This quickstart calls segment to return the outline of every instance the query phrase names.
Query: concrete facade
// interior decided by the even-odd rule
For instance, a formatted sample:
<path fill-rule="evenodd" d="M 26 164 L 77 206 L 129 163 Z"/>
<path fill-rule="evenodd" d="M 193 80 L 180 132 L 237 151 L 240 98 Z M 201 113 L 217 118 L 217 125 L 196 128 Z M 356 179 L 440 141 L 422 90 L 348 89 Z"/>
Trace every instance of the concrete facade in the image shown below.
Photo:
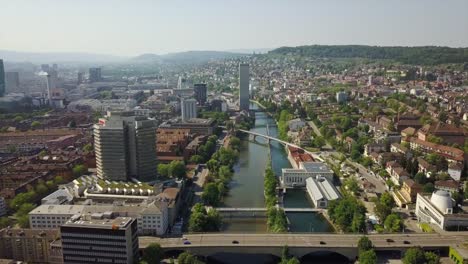
<path fill-rule="evenodd" d="M 240 64 L 239 65 L 239 104 L 240 110 L 249 110 L 250 101 L 249 88 L 249 64 L 246 64 L 242 63 Z"/>

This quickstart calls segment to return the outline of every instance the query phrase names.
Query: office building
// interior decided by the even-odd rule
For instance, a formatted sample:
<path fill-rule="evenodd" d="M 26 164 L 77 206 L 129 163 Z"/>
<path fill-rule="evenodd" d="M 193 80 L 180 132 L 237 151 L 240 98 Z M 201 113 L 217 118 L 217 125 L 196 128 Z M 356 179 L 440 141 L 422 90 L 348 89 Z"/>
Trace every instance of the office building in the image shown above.
<path fill-rule="evenodd" d="M 195 84 L 194 86 L 195 96 L 196 101 L 197 99 L 198 104 L 202 106 L 205 105 L 205 104 L 207 100 L 207 88 L 206 84 Z"/>
<path fill-rule="evenodd" d="M 143 116 L 135 116 L 133 112 L 108 112 L 107 117 L 100 119 L 99 123 L 94 126 L 95 147 L 97 170 L 98 176 L 111 180 L 121 181 L 125 181 L 132 177 L 145 181 L 155 180 L 156 174 L 156 161 L 155 138 L 156 132 L 155 123 Z"/>
<path fill-rule="evenodd" d="M 102 214 L 85 214 L 73 216 L 69 221 L 60 227 L 64 263 L 76 264 L 97 263 L 113 263 L 132 264 L 138 262 L 139 256 L 138 252 L 139 248 L 137 233 L 137 221 L 129 217 L 116 217 L 115 218 L 111 212 Z"/>
<path fill-rule="evenodd" d="M 163 123 L 158 127 L 162 128 L 185 129 L 190 129 L 190 133 L 193 134 L 201 135 L 205 135 L 209 136 L 213 134 L 216 124 L 215 120 L 210 118 L 209 119 L 197 118 L 193 118 L 191 119 L 186 121 L 182 121 L 178 120 L 179 121 L 174 122 L 171 120 L 167 121 Z"/>
<path fill-rule="evenodd" d="M 17 72 L 5 72 L 5 93 L 15 93 L 19 92 L 20 89 L 19 84 L 19 73 Z"/>
<path fill-rule="evenodd" d="M 101 73 L 101 68 L 89 68 L 89 81 L 92 82 L 98 82 L 102 80 Z"/>
<path fill-rule="evenodd" d="M 50 68 L 49 64 L 42 64 L 41 66 L 41 70 L 44 72 L 49 72 Z"/>
<path fill-rule="evenodd" d="M 77 84 L 79 84 L 83 83 L 84 77 L 84 73 L 82 72 L 78 72 L 77 75 Z"/>
<path fill-rule="evenodd" d="M 337 92 L 336 95 L 336 99 L 337 103 L 343 103 L 347 101 L 348 96 L 346 92 L 340 91 L 342 92 Z"/>
<path fill-rule="evenodd" d="M 181 116 L 183 121 L 186 121 L 197 117 L 197 110 L 196 105 L 197 101 L 194 99 L 181 99 Z"/>
<path fill-rule="evenodd" d="M 3 61 L 4 60 L 0 59 L 0 97 L 3 97 L 5 94 L 6 85 L 5 82 L 5 74 Z"/>
<path fill-rule="evenodd" d="M 240 65 L 239 63 L 239 104 L 240 110 L 249 110 L 250 99 L 249 90 L 249 64 L 245 64 L 241 63 Z"/>

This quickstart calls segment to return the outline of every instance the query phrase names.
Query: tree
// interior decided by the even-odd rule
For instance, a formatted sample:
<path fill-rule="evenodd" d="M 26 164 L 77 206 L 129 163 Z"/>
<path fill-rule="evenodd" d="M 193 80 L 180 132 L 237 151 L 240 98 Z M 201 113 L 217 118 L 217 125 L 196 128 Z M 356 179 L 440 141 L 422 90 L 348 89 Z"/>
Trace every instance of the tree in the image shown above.
<path fill-rule="evenodd" d="M 205 208 L 202 204 L 198 203 L 193 206 L 189 221 L 189 228 L 188 226 L 190 232 L 200 232 L 219 231 L 222 223 L 222 219 L 218 211 L 211 209 L 208 213 Z"/>
<path fill-rule="evenodd" d="M 11 220 L 7 217 L 1 217 L 0 220 L 0 229 L 6 228 L 6 227 L 10 226 L 11 222 Z"/>
<path fill-rule="evenodd" d="M 142 259 L 148 263 L 148 264 L 155 263 L 160 263 L 164 255 L 164 252 L 159 243 L 150 243 L 145 249 L 143 253 Z"/>
<path fill-rule="evenodd" d="M 22 228 L 29 228 L 29 219 L 28 215 L 23 215 L 19 217 L 18 218 L 18 225 Z"/>
<path fill-rule="evenodd" d="M 349 177 L 344 183 L 345 188 L 351 193 L 357 193 L 359 191 L 359 187 L 358 183 L 356 179 L 352 177 Z"/>
<path fill-rule="evenodd" d="M 425 252 L 425 258 L 426 264 L 438 264 L 440 261 L 440 257 L 436 254 L 432 252 Z"/>
<path fill-rule="evenodd" d="M 440 111 L 439 115 L 438 116 L 439 121 L 443 123 L 445 123 L 447 121 L 448 117 L 447 113 L 444 111 Z"/>
<path fill-rule="evenodd" d="M 396 205 L 395 204 L 394 200 L 392 196 L 389 192 L 385 192 L 381 195 L 380 200 L 380 202 L 384 205 L 388 207 L 392 208 Z"/>
<path fill-rule="evenodd" d="M 427 179 L 424 173 L 422 172 L 418 172 L 414 177 L 415 182 L 422 185 L 426 183 Z"/>
<path fill-rule="evenodd" d="M 68 124 L 68 127 L 71 128 L 76 128 L 77 125 L 75 120 L 71 120 Z"/>
<path fill-rule="evenodd" d="M 75 165 L 72 170 L 73 171 L 73 175 L 76 177 L 83 175 L 87 173 L 88 169 L 85 165 L 81 164 L 77 165 Z"/>
<path fill-rule="evenodd" d="M 157 169 L 158 174 L 163 177 L 168 177 L 169 175 L 169 165 L 167 164 L 158 164 Z"/>
<path fill-rule="evenodd" d="M 230 141 L 229 142 L 229 146 L 234 149 L 239 150 L 240 148 L 241 142 L 239 138 L 235 137 L 231 137 Z"/>
<path fill-rule="evenodd" d="M 433 183 L 429 183 L 431 182 L 427 183 L 423 186 L 423 192 L 428 193 L 432 193 L 435 189 Z"/>
<path fill-rule="evenodd" d="M 216 185 L 216 184 L 211 182 L 211 183 L 206 184 L 203 191 L 202 196 L 203 201 L 208 205 L 215 206 L 219 204 L 220 200 L 220 196 L 219 191 Z"/>
<path fill-rule="evenodd" d="M 33 121 L 31 124 L 31 127 L 33 130 L 39 128 L 37 127 L 41 126 L 41 123 L 37 121 Z"/>
<path fill-rule="evenodd" d="M 403 225 L 401 217 L 397 214 L 393 213 L 389 215 L 388 215 L 385 220 L 384 223 L 384 227 L 387 231 L 392 232 L 397 232 L 401 231 Z"/>
<path fill-rule="evenodd" d="M 365 226 L 365 217 L 366 209 L 362 203 L 358 201 L 355 197 L 348 195 L 341 199 L 335 200 L 330 201 L 328 208 L 328 212 L 331 220 L 342 230 L 346 232 L 352 232 L 356 233 L 364 231 L 363 227 Z"/>
<path fill-rule="evenodd" d="M 359 253 L 359 264 L 376 264 L 377 262 L 377 256 L 374 250 L 368 250 Z"/>
<path fill-rule="evenodd" d="M 371 240 L 366 236 L 363 236 L 359 239 L 358 244 L 358 248 L 359 252 L 362 252 L 367 251 L 373 248 L 373 245 Z"/>
<path fill-rule="evenodd" d="M 420 248 L 409 248 L 405 253 L 402 262 L 405 264 L 424 264 L 426 261 L 424 251 Z"/>
<path fill-rule="evenodd" d="M 48 188 L 44 183 L 41 183 L 36 185 L 35 190 L 39 196 L 43 196 L 48 193 L 49 189 Z"/>
<path fill-rule="evenodd" d="M 65 181 L 63 177 L 61 176 L 57 176 L 54 178 L 54 182 L 56 186 L 57 185 L 65 183 Z"/>
<path fill-rule="evenodd" d="M 83 147 L 83 151 L 86 152 L 91 152 L 93 149 L 93 145 L 89 143 L 84 146 Z"/>
<path fill-rule="evenodd" d="M 179 179 L 184 178 L 186 175 L 186 169 L 184 163 L 179 161 L 172 161 L 169 165 L 169 174 L 173 177 L 175 177 Z"/>
<path fill-rule="evenodd" d="M 178 264 L 202 264 L 203 262 L 198 260 L 195 256 L 188 252 L 182 252 L 184 253 L 180 254 L 177 260 Z"/>
<path fill-rule="evenodd" d="M 190 163 L 198 164 L 203 163 L 205 159 L 200 155 L 194 155 L 190 158 L 189 162 L 190 160 Z"/>

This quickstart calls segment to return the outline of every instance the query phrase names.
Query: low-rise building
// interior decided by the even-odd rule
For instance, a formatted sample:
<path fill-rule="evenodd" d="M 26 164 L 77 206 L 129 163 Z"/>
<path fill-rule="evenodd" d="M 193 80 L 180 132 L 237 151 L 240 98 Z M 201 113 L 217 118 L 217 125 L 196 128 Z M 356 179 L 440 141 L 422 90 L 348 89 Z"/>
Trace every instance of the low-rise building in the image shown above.
<path fill-rule="evenodd" d="M 302 128 L 306 126 L 306 124 L 304 120 L 300 118 L 295 118 L 297 119 L 293 119 L 288 122 L 289 130 L 292 131 L 298 131 L 302 129 Z"/>
<path fill-rule="evenodd" d="M 457 163 L 453 163 L 448 166 L 448 173 L 452 179 L 456 181 L 460 181 L 460 180 L 462 173 L 463 168 L 463 164 Z"/>
<path fill-rule="evenodd" d="M 338 199 L 340 195 L 337 189 L 333 185 L 329 179 L 319 176 L 314 177 L 310 177 L 306 179 L 306 189 L 309 195 L 316 208 L 327 208 L 330 201 Z"/>
<path fill-rule="evenodd" d="M 435 181 L 434 187 L 438 190 L 443 190 L 451 193 L 456 192 L 460 191 L 459 190 L 460 185 L 459 182 L 452 179 L 448 180 L 443 180 Z"/>
<path fill-rule="evenodd" d="M 448 191 L 438 190 L 433 192 L 431 196 L 426 196 L 421 194 L 417 194 L 416 209 L 416 214 L 420 222 L 430 223 L 435 225 L 444 230 L 466 230 L 468 227 L 468 214 L 464 213 L 456 214 L 453 213 L 453 201 Z"/>
<path fill-rule="evenodd" d="M 282 169 L 281 182 L 283 186 L 295 187 L 306 186 L 306 179 L 310 177 L 315 177 L 320 176 L 326 178 L 331 181 L 333 180 L 333 176 L 334 174 L 332 170 L 324 163 L 320 162 L 300 162 L 300 165 L 298 169 Z"/>
<path fill-rule="evenodd" d="M 401 208 L 408 208 L 408 206 L 416 201 L 417 194 L 422 192 L 422 186 L 410 179 L 404 180 L 401 189 L 392 191 L 392 194 L 394 198 L 396 205 L 400 207 Z"/>

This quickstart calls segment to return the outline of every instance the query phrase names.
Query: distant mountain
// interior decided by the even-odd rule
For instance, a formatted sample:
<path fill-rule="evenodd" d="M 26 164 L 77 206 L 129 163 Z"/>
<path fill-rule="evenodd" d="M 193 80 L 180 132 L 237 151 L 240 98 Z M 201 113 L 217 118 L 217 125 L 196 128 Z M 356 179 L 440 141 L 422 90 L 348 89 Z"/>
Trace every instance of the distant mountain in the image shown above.
<path fill-rule="evenodd" d="M 185 51 L 187 52 L 170 53 L 162 55 L 150 54 L 143 54 L 133 58 L 134 61 L 145 62 L 154 62 L 177 63 L 201 63 L 206 62 L 212 60 L 217 60 L 222 59 L 239 57 L 247 55 L 247 54 L 222 51 Z"/>
<path fill-rule="evenodd" d="M 116 62 L 125 60 L 127 58 L 109 55 L 88 53 L 74 52 L 48 52 L 44 53 L 26 52 L 22 52 L 6 50 L 0 50 L 0 59 L 3 59 L 4 61 L 19 62 L 47 63 L 53 63 L 76 62 L 82 63 L 87 62 Z"/>
<path fill-rule="evenodd" d="M 463 63 L 468 62 L 468 48 L 455 48 L 432 46 L 408 47 L 395 46 L 391 47 L 356 45 L 310 45 L 312 46 L 282 47 L 271 51 L 267 54 L 274 54 L 291 55 L 309 57 L 340 58 L 362 58 L 378 60 L 381 59 L 388 59 L 397 61 L 401 63 L 430 65 L 446 63 Z"/>
<path fill-rule="evenodd" d="M 257 54 L 262 53 L 266 53 L 272 50 L 274 50 L 274 48 L 259 48 L 255 49 L 236 49 L 226 50 L 227 52 L 240 53 L 247 54 L 251 54 L 255 53 Z"/>

